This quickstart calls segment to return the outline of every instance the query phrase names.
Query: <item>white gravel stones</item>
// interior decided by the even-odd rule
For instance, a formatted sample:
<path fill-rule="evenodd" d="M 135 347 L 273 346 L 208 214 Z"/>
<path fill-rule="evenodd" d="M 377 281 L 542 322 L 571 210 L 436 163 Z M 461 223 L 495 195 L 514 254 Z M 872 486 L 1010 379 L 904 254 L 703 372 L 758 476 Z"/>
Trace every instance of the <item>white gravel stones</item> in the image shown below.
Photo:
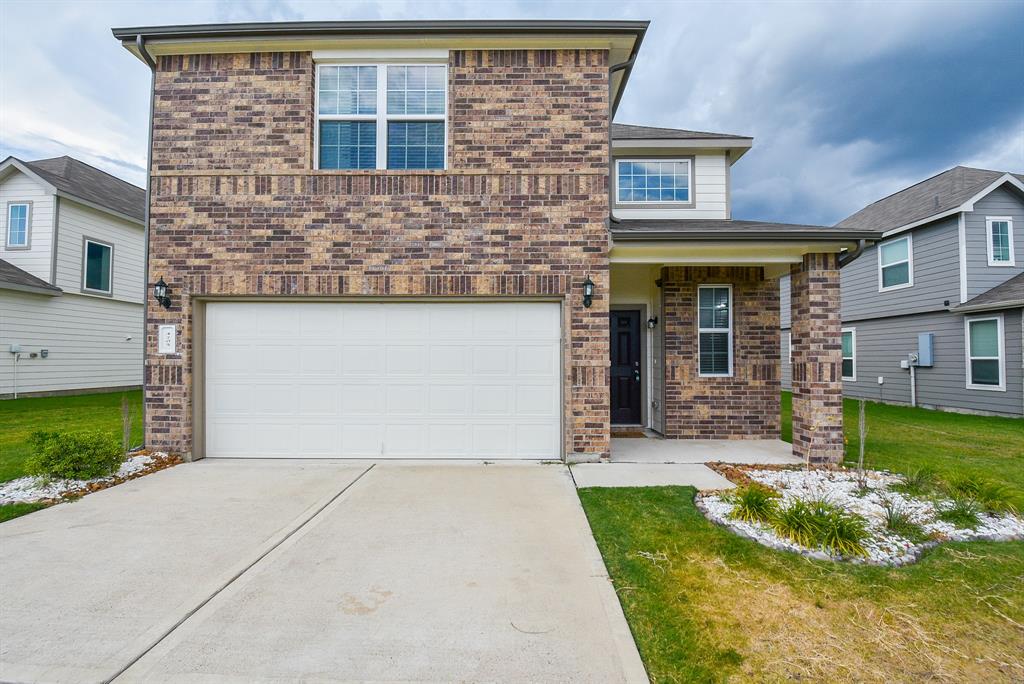
<path fill-rule="evenodd" d="M 767 525 L 733 520 L 730 515 L 734 505 L 727 500 L 728 494 L 709 493 L 699 495 L 696 502 L 699 509 L 711 520 L 771 548 L 792 551 L 811 557 L 892 566 L 902 565 L 916 561 L 923 551 L 941 541 L 968 541 L 975 540 L 1004 541 L 1024 539 L 1024 519 L 1017 516 L 979 514 L 980 522 L 976 529 L 960 528 L 947 522 L 937 520 L 935 515 L 950 502 L 913 497 L 889 488 L 903 481 L 901 477 L 886 472 L 866 471 L 866 489 L 861 492 L 856 472 L 848 470 L 748 470 L 744 471 L 751 479 L 774 489 L 782 495 L 781 506 L 795 499 L 812 500 L 823 499 L 848 512 L 865 518 L 869 536 L 864 545 L 868 558 L 844 559 L 830 556 L 822 550 L 803 547 L 781 537 Z M 935 540 L 922 543 L 915 543 L 894 533 L 886 528 L 885 502 L 902 510 Z"/>
<path fill-rule="evenodd" d="M 90 480 L 47 480 L 31 477 L 23 477 L 0 484 L 0 505 L 16 503 L 28 503 L 59 499 L 72 493 L 88 491 L 90 484 L 110 482 L 127 478 L 143 471 L 152 464 L 157 457 L 167 456 L 162 453 L 154 453 L 147 455 L 134 455 L 125 460 L 115 474 L 107 477 Z"/>

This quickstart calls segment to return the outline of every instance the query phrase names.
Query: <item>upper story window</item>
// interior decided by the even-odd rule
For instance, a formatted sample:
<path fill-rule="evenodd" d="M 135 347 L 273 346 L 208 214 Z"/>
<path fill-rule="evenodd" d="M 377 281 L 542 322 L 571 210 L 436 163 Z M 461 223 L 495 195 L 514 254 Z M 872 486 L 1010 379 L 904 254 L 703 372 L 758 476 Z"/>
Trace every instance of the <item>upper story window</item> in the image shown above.
<path fill-rule="evenodd" d="M 967 354 L 967 388 L 972 389 L 1005 390 L 1005 361 L 1003 341 L 1003 319 L 1001 315 L 965 319 L 965 330 Z"/>
<path fill-rule="evenodd" d="M 110 295 L 112 291 L 111 283 L 112 279 L 112 258 L 113 246 L 85 237 L 83 247 L 83 291 L 96 294 L 103 294 Z"/>
<path fill-rule="evenodd" d="M 699 376 L 730 376 L 732 372 L 732 344 L 731 285 L 709 285 L 698 287 L 698 344 Z"/>
<path fill-rule="evenodd" d="M 913 265 L 912 242 L 911 235 L 881 243 L 878 249 L 879 279 L 879 291 L 891 290 L 911 286 L 913 282 Z"/>
<path fill-rule="evenodd" d="M 986 221 L 988 241 L 988 265 L 993 266 L 1014 266 L 1015 262 L 1013 238 L 1013 226 L 1011 217 L 987 217 Z"/>
<path fill-rule="evenodd" d="M 344 65 L 322 64 L 317 66 L 317 135 L 318 167 L 323 169 L 445 169 L 447 84 L 447 67 L 443 65 Z"/>
<path fill-rule="evenodd" d="M 616 161 L 616 172 L 617 204 L 688 204 L 692 202 L 692 159 L 654 160 L 622 159 Z"/>
<path fill-rule="evenodd" d="M 25 249 L 29 248 L 30 216 L 31 204 L 23 202 L 13 202 L 8 204 L 6 243 L 6 249 Z"/>

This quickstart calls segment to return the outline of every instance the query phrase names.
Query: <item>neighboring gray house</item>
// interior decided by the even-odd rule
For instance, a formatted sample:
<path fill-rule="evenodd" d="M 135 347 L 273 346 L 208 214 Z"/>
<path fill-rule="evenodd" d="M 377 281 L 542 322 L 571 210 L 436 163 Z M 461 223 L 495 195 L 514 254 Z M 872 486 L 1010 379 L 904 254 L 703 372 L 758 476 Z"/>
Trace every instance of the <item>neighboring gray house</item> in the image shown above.
<path fill-rule="evenodd" d="M 10 157 L 0 163 L 0 398 L 34 394 L 66 393 L 140 386 L 142 381 L 144 270 L 144 190 L 67 156 L 28 162 Z"/>
<path fill-rule="evenodd" d="M 958 166 L 870 205 L 837 224 L 838 228 L 883 230 L 884 238 L 842 269 L 841 278 L 845 396 L 948 410 L 1018 416 L 1024 415 L 1024 373 L 1022 357 L 1024 294 L 1024 180 L 1023 175 Z M 790 313 L 788 277 L 780 285 L 784 388 L 790 387 L 789 342 Z"/>

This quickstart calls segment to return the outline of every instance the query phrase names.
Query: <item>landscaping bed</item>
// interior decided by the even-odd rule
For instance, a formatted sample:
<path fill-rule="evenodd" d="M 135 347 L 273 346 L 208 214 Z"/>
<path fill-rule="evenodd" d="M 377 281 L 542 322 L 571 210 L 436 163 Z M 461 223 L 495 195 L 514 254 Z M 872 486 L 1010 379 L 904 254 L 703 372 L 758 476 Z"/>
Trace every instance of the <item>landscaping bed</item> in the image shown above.
<path fill-rule="evenodd" d="M 705 516 L 741 535 L 775 549 L 791 551 L 816 558 L 895 566 L 915 562 L 923 551 L 945 541 L 1008 541 L 1024 539 L 1024 519 L 1018 516 L 1013 502 L 1014 492 L 983 479 L 963 476 L 940 483 L 927 473 L 906 477 L 880 471 L 865 471 L 862 479 L 855 470 L 774 468 L 725 466 L 718 470 L 741 486 L 734 492 L 714 492 L 699 494 L 695 503 Z"/>
<path fill-rule="evenodd" d="M 41 477 L 26 476 L 0 484 L 0 505 L 21 504 L 52 504 L 72 499 L 168 468 L 181 462 L 179 457 L 160 452 L 141 450 L 129 455 L 115 472 L 108 476 L 85 480 L 69 479 L 52 479 Z"/>

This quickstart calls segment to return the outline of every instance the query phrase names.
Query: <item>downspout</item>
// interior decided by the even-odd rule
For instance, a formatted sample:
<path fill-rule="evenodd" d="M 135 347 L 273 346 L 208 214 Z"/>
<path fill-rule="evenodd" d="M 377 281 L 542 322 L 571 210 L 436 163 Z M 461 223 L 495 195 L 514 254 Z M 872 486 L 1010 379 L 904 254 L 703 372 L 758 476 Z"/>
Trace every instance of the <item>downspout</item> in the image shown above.
<path fill-rule="evenodd" d="M 848 252 L 839 256 L 838 265 L 841 268 L 855 260 L 863 253 L 867 245 L 867 241 L 862 239 L 857 241 L 857 245 L 852 252 Z"/>
<path fill-rule="evenodd" d="M 614 116 L 615 103 L 612 100 L 612 75 L 617 72 L 629 69 L 633 66 L 637 55 L 635 47 L 627 61 L 613 65 L 609 68 L 608 91 L 609 111 L 608 144 L 609 158 L 608 163 L 609 167 L 608 184 L 608 213 L 610 223 L 619 223 L 619 219 L 615 218 L 613 211 L 612 183 L 614 176 L 614 162 L 612 142 L 612 120 Z"/>
<path fill-rule="evenodd" d="M 156 63 L 146 49 L 144 37 L 139 33 L 136 37 L 136 47 L 139 54 L 151 70 L 151 79 L 148 130 L 144 217 L 144 275 L 143 298 L 143 329 L 142 333 L 143 351 L 143 370 L 142 383 L 143 399 L 141 412 L 142 424 L 142 447 L 147 445 L 146 416 L 146 403 L 147 375 L 146 356 L 148 348 L 148 312 L 149 268 L 150 253 L 149 248 L 153 137 L 155 94 Z"/>

